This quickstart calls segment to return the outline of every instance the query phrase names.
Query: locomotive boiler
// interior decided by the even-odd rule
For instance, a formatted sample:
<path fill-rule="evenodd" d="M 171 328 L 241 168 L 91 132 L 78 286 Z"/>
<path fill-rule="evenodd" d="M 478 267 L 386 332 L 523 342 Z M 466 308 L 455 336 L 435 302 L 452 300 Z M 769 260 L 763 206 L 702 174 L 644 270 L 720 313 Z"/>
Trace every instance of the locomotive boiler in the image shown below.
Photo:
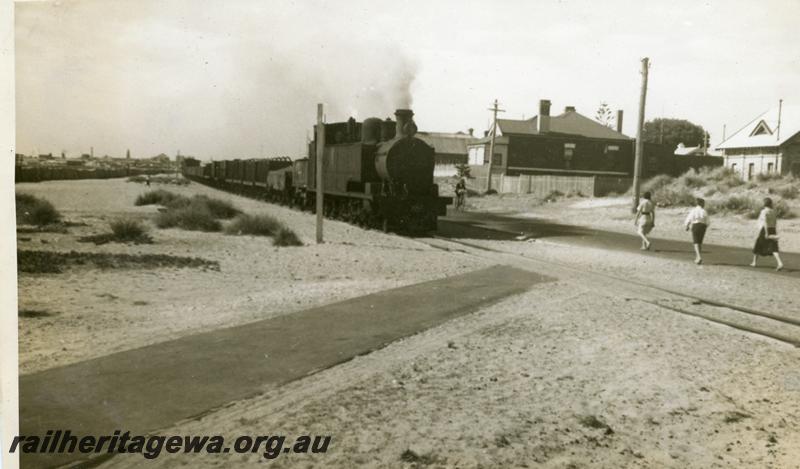
<path fill-rule="evenodd" d="M 369 118 L 360 124 L 353 119 L 340 123 L 324 124 L 325 142 L 323 153 L 323 188 L 326 214 L 362 224 L 394 231 L 421 232 L 435 230 L 437 217 L 446 213 L 446 207 L 452 199 L 438 196 L 438 187 L 433 180 L 435 149 L 415 136 L 417 128 L 413 120 L 413 111 L 399 108 L 395 113 L 396 121 Z M 316 140 L 309 144 L 309 157 L 306 172 L 305 204 L 311 204 L 316 190 Z"/>
<path fill-rule="evenodd" d="M 344 122 L 324 124 L 325 143 L 322 150 L 323 172 L 324 215 L 368 227 L 407 233 L 422 233 L 435 230 L 438 216 L 446 213 L 446 206 L 452 202 L 451 198 L 438 196 L 438 188 L 433 179 L 435 149 L 416 137 L 417 127 L 413 120 L 413 111 L 399 108 L 395 113 L 395 121 L 372 118 L 359 122 L 352 118 Z M 287 157 L 264 159 L 238 159 L 215 161 L 204 166 L 201 171 L 183 170 L 187 177 L 221 189 L 272 202 L 285 203 L 311 211 L 315 211 L 317 142 L 312 140 L 309 145 L 309 157 L 293 161 Z"/>

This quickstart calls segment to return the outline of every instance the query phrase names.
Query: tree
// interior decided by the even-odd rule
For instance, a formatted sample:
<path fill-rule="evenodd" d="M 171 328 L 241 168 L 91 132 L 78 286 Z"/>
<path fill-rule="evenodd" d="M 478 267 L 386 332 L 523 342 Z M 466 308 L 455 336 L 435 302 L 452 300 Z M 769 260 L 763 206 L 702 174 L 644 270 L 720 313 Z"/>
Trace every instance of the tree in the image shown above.
<path fill-rule="evenodd" d="M 606 127 L 612 128 L 613 113 L 610 108 L 606 102 L 602 102 L 596 113 L 595 120 Z"/>
<path fill-rule="evenodd" d="M 643 137 L 645 142 L 654 143 L 661 143 L 675 149 L 680 142 L 689 147 L 699 146 L 703 144 L 706 133 L 702 126 L 694 124 L 687 120 L 679 119 L 657 118 L 645 123 L 643 131 Z"/>
<path fill-rule="evenodd" d="M 470 167 L 467 163 L 460 163 L 456 165 L 457 176 L 459 179 L 464 178 L 471 178 Z"/>

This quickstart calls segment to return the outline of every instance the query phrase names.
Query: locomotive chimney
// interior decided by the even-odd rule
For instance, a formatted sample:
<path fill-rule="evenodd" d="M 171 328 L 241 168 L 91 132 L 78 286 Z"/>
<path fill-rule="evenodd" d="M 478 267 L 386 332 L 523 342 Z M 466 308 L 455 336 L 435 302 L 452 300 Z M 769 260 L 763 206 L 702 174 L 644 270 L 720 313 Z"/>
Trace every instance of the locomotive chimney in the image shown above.
<path fill-rule="evenodd" d="M 410 136 L 412 135 L 407 135 L 407 131 L 406 124 L 413 123 L 413 111 L 409 109 L 398 109 L 395 111 L 396 123 L 396 137 L 403 137 Z"/>
<path fill-rule="evenodd" d="M 539 113 L 537 121 L 537 132 L 541 134 L 549 132 L 550 128 L 550 108 L 551 102 L 548 100 L 540 100 L 539 105 Z"/>

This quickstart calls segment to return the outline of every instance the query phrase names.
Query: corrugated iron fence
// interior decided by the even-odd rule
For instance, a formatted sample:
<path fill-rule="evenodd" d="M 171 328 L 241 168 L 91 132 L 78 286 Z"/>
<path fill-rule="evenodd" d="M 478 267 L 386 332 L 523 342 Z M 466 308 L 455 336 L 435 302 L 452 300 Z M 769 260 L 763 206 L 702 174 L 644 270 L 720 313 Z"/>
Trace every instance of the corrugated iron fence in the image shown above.
<path fill-rule="evenodd" d="M 534 194 L 538 196 L 545 196 L 557 191 L 566 194 L 570 193 L 596 197 L 603 196 L 613 193 L 624 193 L 631 187 L 632 179 L 625 177 L 599 176 L 570 176 L 548 175 L 527 175 L 509 176 L 502 174 L 492 174 L 492 187 L 501 193 Z M 482 192 L 486 187 L 486 174 L 468 181 L 471 188 Z"/>

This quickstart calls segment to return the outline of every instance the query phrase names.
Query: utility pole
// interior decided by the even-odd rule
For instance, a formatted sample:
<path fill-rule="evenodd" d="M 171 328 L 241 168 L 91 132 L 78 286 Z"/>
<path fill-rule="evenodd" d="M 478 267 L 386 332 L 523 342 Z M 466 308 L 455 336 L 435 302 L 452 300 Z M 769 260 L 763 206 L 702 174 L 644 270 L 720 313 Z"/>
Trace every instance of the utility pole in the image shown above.
<path fill-rule="evenodd" d="M 643 132 L 645 117 L 645 106 L 649 64 L 649 58 L 646 57 L 642 59 L 642 82 L 640 98 L 636 144 L 636 146 L 633 181 L 634 191 L 633 210 L 635 211 L 638 207 L 640 195 L 640 177 L 642 161 L 642 156 L 644 148 Z"/>
<path fill-rule="evenodd" d="M 319 102 L 317 110 L 316 145 L 316 168 L 315 172 L 316 180 L 316 240 L 318 244 L 323 243 L 323 174 L 322 176 L 325 139 L 325 132 L 323 118 L 323 104 Z"/>
<path fill-rule="evenodd" d="M 493 111 L 493 123 L 492 127 L 490 145 L 488 165 L 487 172 L 487 193 L 491 191 L 492 178 L 492 167 L 495 143 L 496 132 L 497 126 L 497 112 L 506 112 L 503 110 L 498 108 L 498 102 L 495 98 L 492 108 L 489 108 L 489 110 Z"/>

